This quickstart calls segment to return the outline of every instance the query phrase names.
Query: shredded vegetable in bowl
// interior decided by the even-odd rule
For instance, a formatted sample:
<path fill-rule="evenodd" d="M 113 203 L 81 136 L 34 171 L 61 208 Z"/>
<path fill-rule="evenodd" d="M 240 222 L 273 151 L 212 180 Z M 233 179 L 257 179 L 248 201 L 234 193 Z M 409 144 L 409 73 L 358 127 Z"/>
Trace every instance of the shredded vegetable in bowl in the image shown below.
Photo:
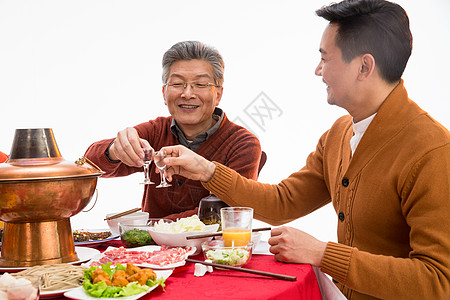
<path fill-rule="evenodd" d="M 205 252 L 206 257 L 215 263 L 222 264 L 222 265 L 239 266 L 246 264 L 250 256 L 250 252 L 244 249 L 240 248 L 236 248 L 232 249 L 221 249 L 209 250 Z"/>
<path fill-rule="evenodd" d="M 205 231 L 206 225 L 201 221 L 197 215 L 193 215 L 193 216 L 180 219 L 175 222 L 167 223 L 161 220 L 154 224 L 154 230 L 159 232 L 172 233 L 179 233 L 197 231 Z"/>

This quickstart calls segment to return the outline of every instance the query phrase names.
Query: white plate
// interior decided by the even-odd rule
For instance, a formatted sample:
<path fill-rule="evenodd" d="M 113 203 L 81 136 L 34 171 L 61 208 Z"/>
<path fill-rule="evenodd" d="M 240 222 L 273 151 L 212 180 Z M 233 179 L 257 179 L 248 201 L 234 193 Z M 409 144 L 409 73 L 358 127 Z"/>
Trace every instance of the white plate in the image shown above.
<path fill-rule="evenodd" d="M 74 245 L 77 246 L 95 246 L 118 238 L 121 235 L 112 235 L 105 239 L 89 241 L 79 242 L 74 242 Z M 104 232 L 111 232 L 111 230 L 109 229 L 74 229 L 80 232 L 89 232 L 93 233 Z"/>
<path fill-rule="evenodd" d="M 100 298 L 97 298 L 89 296 L 86 292 L 83 287 L 79 287 L 64 293 L 64 296 L 71 299 L 80 300 L 99 300 Z M 131 300 L 138 299 L 143 296 L 155 289 L 159 285 L 156 285 L 152 287 L 146 292 L 141 293 L 133 296 L 116 298 L 101 298 L 102 299 L 112 299 Z M 158 278 L 162 277 L 166 279 L 172 274 L 173 270 L 155 270 L 157 277 Z"/>
<path fill-rule="evenodd" d="M 162 266 L 146 263 L 139 263 L 133 262 L 134 265 L 141 267 L 152 268 L 150 269 L 159 270 L 172 269 L 185 265 L 185 260 L 172 264 Z M 152 245 L 150 246 L 144 246 L 135 248 L 131 248 L 125 250 L 127 251 L 138 251 L 151 252 L 156 251 L 161 249 L 161 247 Z M 103 253 L 94 256 L 90 261 L 83 265 L 88 267 L 90 266 L 92 262 L 96 262 L 98 261 L 105 256 Z M 192 248 L 188 253 L 187 251 L 187 256 L 191 256 L 192 255 L 196 252 L 196 248 L 192 246 Z M 109 247 L 104 251 L 106 252 L 117 248 L 113 247 Z"/>
<path fill-rule="evenodd" d="M 40 299 L 44 299 L 60 297 L 61 296 L 66 292 L 70 291 L 71 290 L 75 288 L 70 288 L 68 289 L 58 290 L 54 291 L 42 292 L 41 290 L 40 295 Z"/>
<path fill-rule="evenodd" d="M 79 260 L 73 262 L 69 262 L 69 264 L 80 264 L 88 261 L 98 254 L 100 254 L 100 251 L 96 249 L 85 247 L 75 247 L 75 252 L 77 253 Z M 0 272 L 18 272 L 29 268 L 31 267 L 0 267 Z"/>

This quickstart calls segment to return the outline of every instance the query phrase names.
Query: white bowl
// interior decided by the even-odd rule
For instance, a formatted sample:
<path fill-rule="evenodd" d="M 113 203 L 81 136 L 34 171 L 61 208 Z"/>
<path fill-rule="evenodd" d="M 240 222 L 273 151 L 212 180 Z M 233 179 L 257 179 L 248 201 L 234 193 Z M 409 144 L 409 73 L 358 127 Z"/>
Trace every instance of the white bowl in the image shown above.
<path fill-rule="evenodd" d="M 107 223 L 111 231 L 113 236 L 116 236 L 120 234 L 119 229 L 119 225 L 118 227 L 119 222 L 127 222 L 127 224 L 142 225 L 146 225 L 149 218 L 149 213 L 147 212 L 143 212 L 139 211 L 134 213 L 121 217 L 109 220 L 107 220 Z M 105 216 L 108 217 L 119 213 L 110 213 Z"/>
<path fill-rule="evenodd" d="M 149 231 L 152 238 L 158 245 L 166 245 L 172 247 L 182 247 L 187 246 L 196 247 L 196 252 L 193 254 L 197 254 L 201 252 L 201 243 L 212 239 L 212 237 L 201 238 L 195 239 L 186 239 L 187 236 L 199 235 L 204 234 L 217 232 L 220 224 L 213 224 L 211 225 L 206 225 L 205 231 L 192 231 L 180 233 L 173 233 L 159 232 L 154 230 L 154 228 L 150 228 Z"/>

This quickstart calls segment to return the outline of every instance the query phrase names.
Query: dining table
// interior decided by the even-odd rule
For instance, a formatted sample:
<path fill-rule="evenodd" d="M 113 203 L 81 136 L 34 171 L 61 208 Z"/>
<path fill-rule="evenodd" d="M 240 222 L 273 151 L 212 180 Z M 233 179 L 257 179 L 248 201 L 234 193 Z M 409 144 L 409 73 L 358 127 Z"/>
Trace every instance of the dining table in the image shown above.
<path fill-rule="evenodd" d="M 311 265 L 307 264 L 290 264 L 276 261 L 273 255 L 268 254 L 253 254 L 250 261 L 246 264 L 245 268 L 292 276 L 296 277 L 295 281 L 283 280 L 271 277 L 232 270 L 214 268 L 212 272 L 208 272 L 203 276 L 194 276 L 195 264 L 188 262 L 182 266 L 175 268 L 170 276 L 166 279 L 164 288 L 159 286 L 149 293 L 140 298 L 141 300 L 154 299 L 224 299 L 308 299 L 316 300 L 323 299 L 315 273 Z M 108 247 L 124 247 L 119 238 L 95 246 L 100 252 L 104 252 Z M 204 260 L 202 253 L 188 257 L 197 260 Z M 52 299 L 68 299 L 62 296 Z"/>

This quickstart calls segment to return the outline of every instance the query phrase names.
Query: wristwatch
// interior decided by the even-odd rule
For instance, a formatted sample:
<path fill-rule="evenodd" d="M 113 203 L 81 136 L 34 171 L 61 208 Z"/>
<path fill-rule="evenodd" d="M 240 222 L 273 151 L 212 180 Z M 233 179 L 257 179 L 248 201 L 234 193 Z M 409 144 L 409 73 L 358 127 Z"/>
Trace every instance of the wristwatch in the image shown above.
<path fill-rule="evenodd" d="M 122 161 L 119 160 L 112 160 L 109 155 L 109 150 L 111 146 L 112 146 L 115 141 L 114 139 L 109 145 L 105 151 L 105 155 L 108 160 L 112 163 L 118 163 Z"/>

